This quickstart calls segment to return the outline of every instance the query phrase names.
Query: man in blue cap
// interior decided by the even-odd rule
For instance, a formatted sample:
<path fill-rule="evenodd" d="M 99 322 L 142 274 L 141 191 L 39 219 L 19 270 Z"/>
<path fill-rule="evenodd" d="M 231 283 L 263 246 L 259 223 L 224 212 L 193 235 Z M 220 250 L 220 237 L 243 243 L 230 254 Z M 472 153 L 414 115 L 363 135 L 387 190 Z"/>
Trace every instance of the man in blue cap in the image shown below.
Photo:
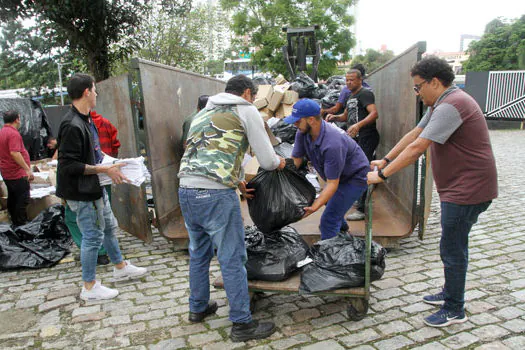
<path fill-rule="evenodd" d="M 326 239 L 334 237 L 342 229 L 348 228 L 344 215 L 367 188 L 366 177 L 370 166 L 366 156 L 357 143 L 342 130 L 326 122 L 321 118 L 319 105 L 311 99 L 302 99 L 293 106 L 292 114 L 283 120 L 286 124 L 294 124 L 298 129 L 292 154 L 295 166 L 299 168 L 305 157 L 310 161 L 318 173 L 326 182 L 326 186 L 311 206 L 304 208 L 306 217 L 310 215 L 326 204 L 320 223 L 321 239 Z"/>

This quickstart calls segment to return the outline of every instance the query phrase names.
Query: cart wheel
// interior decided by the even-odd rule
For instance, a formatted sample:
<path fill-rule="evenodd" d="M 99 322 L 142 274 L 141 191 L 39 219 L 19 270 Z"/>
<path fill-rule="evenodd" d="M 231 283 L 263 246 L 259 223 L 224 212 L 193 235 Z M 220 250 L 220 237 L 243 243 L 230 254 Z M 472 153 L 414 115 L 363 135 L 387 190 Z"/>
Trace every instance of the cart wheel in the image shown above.
<path fill-rule="evenodd" d="M 349 318 L 353 321 L 359 321 L 365 318 L 368 311 L 368 301 L 365 299 L 351 299 L 347 309 L 347 313 Z"/>

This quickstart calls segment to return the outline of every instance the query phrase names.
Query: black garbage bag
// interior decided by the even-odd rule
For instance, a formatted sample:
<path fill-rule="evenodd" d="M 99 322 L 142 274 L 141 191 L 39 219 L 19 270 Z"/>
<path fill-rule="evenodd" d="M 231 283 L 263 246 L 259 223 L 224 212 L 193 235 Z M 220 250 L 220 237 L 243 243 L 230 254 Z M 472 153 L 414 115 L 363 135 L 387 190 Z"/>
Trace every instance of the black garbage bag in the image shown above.
<path fill-rule="evenodd" d="M 340 92 L 341 91 L 335 90 L 331 90 L 327 92 L 327 93 L 321 100 L 323 109 L 327 109 L 332 107 L 335 106 L 339 98 Z"/>
<path fill-rule="evenodd" d="M 322 100 L 322 98 L 324 98 L 329 91 L 328 89 L 324 88 L 319 88 L 313 92 L 313 94 L 312 98 L 314 99 L 318 99 Z"/>
<path fill-rule="evenodd" d="M 286 167 L 282 170 L 267 171 L 260 169 L 259 173 L 247 184 L 247 188 L 255 188 L 255 198 L 248 200 L 249 213 L 255 225 L 264 233 L 272 232 L 280 229 L 283 227 L 300 220 L 304 214 L 303 208 L 311 205 L 315 198 L 316 193 L 315 189 L 305 177 L 301 175 L 296 171 L 292 159 L 286 159 Z"/>
<path fill-rule="evenodd" d="M 341 91 L 346 85 L 346 81 L 345 77 L 340 77 L 342 78 L 334 79 L 329 83 L 328 82 L 327 88 L 331 90 L 336 90 Z"/>
<path fill-rule="evenodd" d="M 71 237 L 64 220 L 64 208 L 61 204 L 56 204 L 43 211 L 34 219 L 30 222 L 13 230 L 9 225 L 4 225 L 0 226 L 0 270 L 6 270 L 18 268 L 40 268 L 53 266 L 69 253 L 72 242 Z"/>
<path fill-rule="evenodd" d="M 364 239 L 352 236 L 346 233 L 339 233 L 336 237 L 318 242 L 310 248 L 309 255 L 314 261 L 304 267 L 301 276 L 300 293 L 313 293 L 323 291 L 363 286 L 365 277 L 365 261 L 366 247 Z M 386 251 L 383 247 L 372 241 L 371 258 L 371 269 L 370 276 L 372 281 L 380 279 L 384 272 Z"/>
<path fill-rule="evenodd" d="M 275 85 L 275 81 L 273 78 L 261 77 L 256 77 L 251 80 L 257 85 Z"/>
<path fill-rule="evenodd" d="M 309 247 L 302 237 L 294 228 L 287 226 L 278 231 L 267 233 L 263 233 L 254 226 L 247 226 L 245 229 L 245 240 L 248 260 L 245 266 L 247 271 L 248 279 L 270 281 L 281 281 L 287 279 L 293 272 L 297 270 L 297 263 L 306 258 Z"/>
<path fill-rule="evenodd" d="M 326 84 L 329 85 L 333 83 L 335 81 L 341 80 L 345 80 L 345 76 L 341 75 L 335 75 L 330 77 L 326 80 Z"/>
<path fill-rule="evenodd" d="M 280 156 L 286 159 L 286 158 L 290 158 L 292 157 L 293 145 L 287 142 L 281 142 L 279 145 L 275 146 L 274 147 L 275 152 Z"/>
<path fill-rule="evenodd" d="M 317 84 L 304 72 L 300 72 L 296 77 L 293 83 L 291 84 L 290 89 L 297 92 L 300 98 L 314 98 L 315 93 L 318 88 Z"/>
<path fill-rule="evenodd" d="M 286 123 L 282 120 L 279 120 L 278 122 L 271 127 L 271 130 L 274 135 L 275 136 L 280 138 L 282 142 L 284 142 L 292 144 L 294 143 L 297 130 L 297 128 L 295 125 Z"/>

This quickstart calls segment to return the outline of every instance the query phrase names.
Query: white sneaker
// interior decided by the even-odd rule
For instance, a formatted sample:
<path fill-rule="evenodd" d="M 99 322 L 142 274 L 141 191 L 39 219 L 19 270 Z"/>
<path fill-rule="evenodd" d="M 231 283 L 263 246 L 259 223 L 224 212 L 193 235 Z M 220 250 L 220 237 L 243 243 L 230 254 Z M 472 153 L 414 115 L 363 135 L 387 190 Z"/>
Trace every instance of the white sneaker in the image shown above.
<path fill-rule="evenodd" d="M 85 289 L 83 286 L 80 295 L 81 300 L 90 301 L 103 300 L 115 298 L 119 294 L 118 290 L 112 289 L 106 287 L 101 285 L 100 281 L 96 281 L 93 287 L 89 290 Z"/>
<path fill-rule="evenodd" d="M 365 219 L 365 215 L 364 213 L 359 211 L 356 211 L 350 214 L 346 217 L 346 220 L 351 221 L 358 221 L 363 220 Z"/>
<path fill-rule="evenodd" d="M 117 269 L 115 266 L 113 272 L 114 278 L 118 280 L 123 279 L 129 279 L 139 277 L 147 273 L 147 268 L 139 267 L 137 267 L 133 265 L 127 260 L 125 260 L 126 266 L 121 269 Z"/>

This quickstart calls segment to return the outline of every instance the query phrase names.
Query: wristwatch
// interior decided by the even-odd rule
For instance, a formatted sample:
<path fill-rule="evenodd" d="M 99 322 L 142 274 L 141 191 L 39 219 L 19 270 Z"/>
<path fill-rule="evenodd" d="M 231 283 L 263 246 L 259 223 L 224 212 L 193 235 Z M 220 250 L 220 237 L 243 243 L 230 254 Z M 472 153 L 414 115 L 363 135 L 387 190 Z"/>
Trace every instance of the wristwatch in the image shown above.
<path fill-rule="evenodd" d="M 381 168 L 378 172 L 378 176 L 385 181 L 387 181 L 388 177 L 386 177 L 383 173 Z"/>

